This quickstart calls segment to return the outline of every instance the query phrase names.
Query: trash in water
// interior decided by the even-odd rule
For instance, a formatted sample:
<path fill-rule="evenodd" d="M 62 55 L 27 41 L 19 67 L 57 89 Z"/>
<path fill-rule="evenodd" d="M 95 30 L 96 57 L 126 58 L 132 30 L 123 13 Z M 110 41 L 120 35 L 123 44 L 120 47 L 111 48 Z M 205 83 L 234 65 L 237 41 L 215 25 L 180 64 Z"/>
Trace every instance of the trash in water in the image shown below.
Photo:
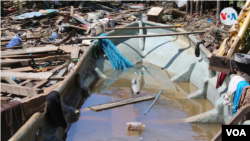
<path fill-rule="evenodd" d="M 145 129 L 145 125 L 144 125 L 140 122 L 127 122 L 127 130 L 130 131 L 140 131 L 144 129 Z"/>

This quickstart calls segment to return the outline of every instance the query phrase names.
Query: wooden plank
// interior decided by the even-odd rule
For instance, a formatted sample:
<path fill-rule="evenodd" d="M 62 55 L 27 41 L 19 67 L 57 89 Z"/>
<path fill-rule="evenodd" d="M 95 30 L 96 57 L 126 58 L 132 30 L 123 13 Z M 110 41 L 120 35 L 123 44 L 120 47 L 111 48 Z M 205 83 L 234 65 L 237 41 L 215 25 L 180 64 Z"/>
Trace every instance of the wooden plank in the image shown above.
<path fill-rule="evenodd" d="M 15 72 L 1 72 L 1 75 L 0 73 L 2 80 L 5 77 L 11 77 L 9 76 L 15 77 L 19 79 L 20 79 L 24 80 L 22 79 L 38 80 L 43 80 L 47 79 L 52 76 L 53 73 L 49 72 L 43 72 L 35 73 L 31 73 Z"/>
<path fill-rule="evenodd" d="M 72 17 L 74 13 L 74 6 L 71 6 L 70 16 Z"/>
<path fill-rule="evenodd" d="M 212 55 L 209 62 L 210 62 L 209 65 L 209 70 L 219 71 L 220 72 L 224 72 L 228 74 L 229 74 L 230 70 L 230 59 L 226 57 L 224 57 Z M 232 59 L 231 61 L 233 65 L 234 61 L 234 60 Z"/>
<path fill-rule="evenodd" d="M 67 67 L 63 68 L 56 76 L 57 77 L 62 77 L 67 71 Z M 52 85 L 56 83 L 58 80 L 54 80 L 49 83 L 52 84 Z"/>
<path fill-rule="evenodd" d="M 23 57 L 23 59 L 27 58 L 30 59 L 30 56 L 28 55 L 23 54 L 25 55 L 15 55 L 1 56 L 1 58 L 15 58 L 22 59 Z M 33 58 L 38 58 L 50 56 L 57 55 L 61 55 L 57 53 L 48 53 L 46 54 L 32 54 Z"/>
<path fill-rule="evenodd" d="M 181 28 L 181 26 L 151 26 L 149 27 L 130 27 L 118 28 L 120 27 L 116 28 L 108 28 L 104 29 L 107 31 L 114 30 L 121 30 L 136 29 L 150 29 L 165 28 Z"/>
<path fill-rule="evenodd" d="M 15 85 L 17 86 L 7 84 L 1 83 L 1 92 L 11 93 L 12 94 L 16 94 L 24 96 L 33 96 L 37 94 L 43 93 L 43 90 L 41 89 L 35 89 L 27 87 L 21 86 Z"/>
<path fill-rule="evenodd" d="M 69 55 L 54 55 L 56 56 L 51 56 L 40 58 L 34 58 L 34 61 L 37 63 L 48 61 L 52 61 L 56 59 L 59 60 L 67 60 L 71 58 Z M 31 63 L 31 59 L 9 59 L 7 60 L 0 60 L 1 64 L 1 65 L 5 66 L 3 65 L 10 65 L 15 63 L 19 63 L 20 62 L 29 64 Z"/>
<path fill-rule="evenodd" d="M 50 72 L 54 73 L 58 70 L 66 66 L 62 65 L 59 65 L 61 66 L 58 66 L 49 71 Z"/>
<path fill-rule="evenodd" d="M 64 77 L 50 77 L 49 80 L 64 80 L 66 78 Z"/>
<path fill-rule="evenodd" d="M 9 77 L 4 77 L 4 80 L 8 82 L 8 83 L 13 85 L 17 85 L 17 83 Z"/>
<path fill-rule="evenodd" d="M 152 37 L 167 36 L 172 36 L 181 35 L 196 34 L 202 34 L 206 32 L 204 31 L 195 31 L 191 32 L 180 32 L 170 33 L 156 34 L 140 35 L 133 35 L 117 36 L 111 36 L 95 37 L 89 37 L 75 38 L 78 40 L 82 40 L 97 39 L 113 39 L 128 38 L 135 38 L 148 37 Z"/>
<path fill-rule="evenodd" d="M 47 80 L 43 80 L 41 81 L 37 84 L 34 86 L 33 87 L 33 88 L 37 88 L 43 85 L 49 81 Z"/>
<path fill-rule="evenodd" d="M 59 50 L 62 50 L 67 53 L 71 53 L 72 52 L 74 48 L 78 48 L 79 47 L 69 45 L 65 45 L 63 46 L 59 46 Z"/>
<path fill-rule="evenodd" d="M 21 86 L 31 81 L 32 80 L 26 80 L 22 82 L 17 85 Z"/>
<path fill-rule="evenodd" d="M 154 96 L 148 95 L 144 95 L 146 96 L 143 96 L 132 98 L 127 99 L 123 100 L 116 101 L 108 103 L 97 105 L 88 107 L 92 110 L 97 111 L 98 111 L 111 108 L 115 107 L 129 104 L 142 101 L 152 99 L 156 97 Z"/>
<path fill-rule="evenodd" d="M 37 53 L 44 52 L 57 51 L 58 49 L 58 47 L 50 46 L 52 47 L 38 47 L 32 48 L 20 49 L 9 51 L 2 51 L 1 54 L 3 56 L 9 55 L 20 54 Z"/>
<path fill-rule="evenodd" d="M 72 50 L 71 55 L 71 59 L 73 59 L 78 58 L 80 49 L 77 47 L 76 47 Z"/>
<path fill-rule="evenodd" d="M 18 68 L 6 70 L 1 70 L 1 72 L 20 72 L 33 71 L 33 68 L 31 67 L 20 67 L 22 68 Z"/>

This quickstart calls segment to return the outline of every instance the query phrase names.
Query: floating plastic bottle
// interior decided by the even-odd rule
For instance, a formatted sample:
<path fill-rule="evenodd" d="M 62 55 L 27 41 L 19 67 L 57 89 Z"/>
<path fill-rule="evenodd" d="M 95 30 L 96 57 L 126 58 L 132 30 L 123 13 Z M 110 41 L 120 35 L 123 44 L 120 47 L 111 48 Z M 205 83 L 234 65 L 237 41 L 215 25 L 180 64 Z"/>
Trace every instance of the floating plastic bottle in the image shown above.
<path fill-rule="evenodd" d="M 127 130 L 130 131 L 140 131 L 144 129 L 145 129 L 145 125 L 144 125 L 140 122 L 127 122 Z"/>

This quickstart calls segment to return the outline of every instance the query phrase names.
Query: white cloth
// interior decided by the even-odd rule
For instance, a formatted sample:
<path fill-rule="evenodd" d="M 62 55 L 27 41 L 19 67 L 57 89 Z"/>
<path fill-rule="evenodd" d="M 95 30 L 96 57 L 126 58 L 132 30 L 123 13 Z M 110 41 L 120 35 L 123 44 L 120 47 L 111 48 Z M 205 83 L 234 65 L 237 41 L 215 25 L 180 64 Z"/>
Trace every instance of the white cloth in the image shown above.
<path fill-rule="evenodd" d="M 54 3 L 55 5 L 59 5 L 59 1 L 57 0 L 55 0 Z"/>
<path fill-rule="evenodd" d="M 237 75 L 235 76 L 231 79 L 229 84 L 227 93 L 224 98 L 223 104 L 226 105 L 230 105 L 233 101 L 234 96 L 234 92 L 236 91 L 238 83 L 241 81 L 247 81 L 241 76 L 237 76 Z"/>

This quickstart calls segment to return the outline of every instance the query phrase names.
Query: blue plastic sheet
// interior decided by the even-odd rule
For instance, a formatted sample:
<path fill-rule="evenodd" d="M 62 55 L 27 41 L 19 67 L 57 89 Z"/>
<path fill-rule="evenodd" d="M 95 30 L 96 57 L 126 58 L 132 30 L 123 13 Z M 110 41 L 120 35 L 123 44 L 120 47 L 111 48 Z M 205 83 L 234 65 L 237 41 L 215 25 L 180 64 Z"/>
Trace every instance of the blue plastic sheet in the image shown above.
<path fill-rule="evenodd" d="M 15 20 L 20 19 L 25 19 L 29 18 L 38 17 L 49 14 L 50 13 L 58 11 L 54 9 L 46 9 L 44 10 L 49 12 L 47 13 L 43 14 L 45 13 L 33 12 L 29 12 L 16 16 L 15 16 L 11 18 Z"/>
<path fill-rule="evenodd" d="M 15 35 L 6 46 L 7 47 L 11 47 L 18 46 L 20 43 L 21 45 L 22 39 L 17 35 Z"/>
<path fill-rule="evenodd" d="M 101 42 L 103 49 L 108 58 L 110 62 L 113 67 L 113 68 L 118 69 L 125 69 L 133 66 L 133 64 L 126 59 L 119 51 L 116 47 L 111 40 L 107 39 L 102 39 Z M 98 37 L 106 36 L 108 36 L 104 33 L 103 33 Z"/>

